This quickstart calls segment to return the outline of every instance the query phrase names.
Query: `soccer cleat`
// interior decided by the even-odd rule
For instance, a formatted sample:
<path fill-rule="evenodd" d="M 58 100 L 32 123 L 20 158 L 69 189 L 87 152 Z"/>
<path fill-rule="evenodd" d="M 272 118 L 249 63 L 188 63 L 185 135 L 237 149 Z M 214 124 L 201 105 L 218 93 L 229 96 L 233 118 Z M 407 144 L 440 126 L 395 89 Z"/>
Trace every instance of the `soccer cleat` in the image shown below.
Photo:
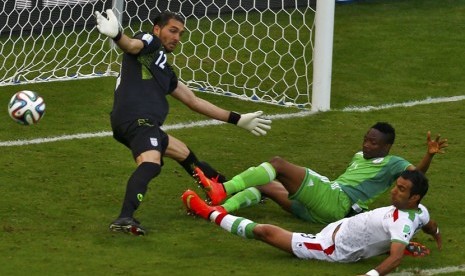
<path fill-rule="evenodd" d="M 404 255 L 406 255 L 416 257 L 422 257 L 426 256 L 430 254 L 430 249 L 423 245 L 417 242 L 413 242 L 411 241 L 406 247 L 404 251 Z"/>
<path fill-rule="evenodd" d="M 211 179 L 215 179 L 217 183 L 218 182 L 223 183 L 227 181 L 227 178 L 222 174 L 212 167 L 207 162 L 203 161 L 199 161 L 194 167 L 198 167 L 203 171 L 204 175 Z M 193 170 L 193 175 L 194 177 L 195 173 Z"/>
<path fill-rule="evenodd" d="M 189 212 L 197 216 L 199 216 L 207 220 L 208 220 L 210 215 L 213 211 L 217 211 L 223 213 L 227 213 L 227 211 L 221 206 L 210 206 L 203 200 L 193 191 L 188 189 L 183 193 L 182 198 L 184 204 L 188 211 Z"/>
<path fill-rule="evenodd" d="M 214 179 L 208 179 L 203 172 L 199 167 L 195 167 L 194 170 L 195 176 L 198 180 L 199 183 L 205 192 L 208 198 L 211 205 L 219 205 L 226 199 L 227 195 L 224 188 L 223 184 L 216 181 L 218 180 Z"/>
<path fill-rule="evenodd" d="M 117 232 L 121 232 L 139 236 L 145 235 L 146 231 L 145 229 L 141 227 L 139 222 L 135 219 L 131 217 L 122 217 L 124 218 L 119 218 L 112 222 L 109 227 L 110 231 Z"/>

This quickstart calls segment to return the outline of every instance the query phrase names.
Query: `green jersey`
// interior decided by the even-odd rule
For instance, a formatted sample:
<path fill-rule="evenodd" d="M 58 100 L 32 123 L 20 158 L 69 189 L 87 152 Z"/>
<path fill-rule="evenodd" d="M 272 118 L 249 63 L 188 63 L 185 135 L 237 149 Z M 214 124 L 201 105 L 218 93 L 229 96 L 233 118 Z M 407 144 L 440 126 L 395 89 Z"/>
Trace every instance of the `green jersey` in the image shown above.
<path fill-rule="evenodd" d="M 365 159 L 362 152 L 357 152 L 354 156 L 351 163 L 344 173 L 337 178 L 334 182 L 338 183 L 343 191 L 348 195 L 352 202 L 356 203 L 364 210 L 368 209 L 367 205 L 373 201 L 380 195 L 390 188 L 392 184 L 411 163 L 400 157 L 391 155 L 379 158 Z"/>

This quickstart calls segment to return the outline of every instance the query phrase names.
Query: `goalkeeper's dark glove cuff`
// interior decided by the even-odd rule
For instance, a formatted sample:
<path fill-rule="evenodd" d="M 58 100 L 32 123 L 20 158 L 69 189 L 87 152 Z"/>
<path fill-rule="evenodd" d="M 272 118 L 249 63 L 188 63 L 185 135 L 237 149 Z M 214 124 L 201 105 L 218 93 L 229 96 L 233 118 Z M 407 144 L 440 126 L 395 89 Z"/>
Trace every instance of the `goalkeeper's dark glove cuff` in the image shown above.
<path fill-rule="evenodd" d="M 121 39 L 122 35 L 122 31 L 120 30 L 119 30 L 117 35 L 113 38 L 112 38 L 115 43 L 119 41 Z"/>
<path fill-rule="evenodd" d="M 237 113 L 233 111 L 231 111 L 227 122 L 233 124 L 237 125 L 237 124 L 241 117 L 241 114 Z"/>

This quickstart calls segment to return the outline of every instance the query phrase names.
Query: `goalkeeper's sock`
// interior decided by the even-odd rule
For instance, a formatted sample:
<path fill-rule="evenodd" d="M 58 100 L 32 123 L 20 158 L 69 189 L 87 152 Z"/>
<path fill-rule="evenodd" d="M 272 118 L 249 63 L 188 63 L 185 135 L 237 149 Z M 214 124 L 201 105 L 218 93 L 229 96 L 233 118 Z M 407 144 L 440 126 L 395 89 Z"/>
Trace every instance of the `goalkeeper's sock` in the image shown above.
<path fill-rule="evenodd" d="M 204 161 L 199 161 L 195 154 L 194 154 L 192 150 L 189 149 L 189 153 L 185 160 L 177 162 L 185 169 L 187 173 L 193 177 L 194 175 L 194 167 L 199 167 L 204 173 L 208 178 L 218 179 L 216 180 L 221 183 L 227 181 L 226 177 L 220 173 L 206 162 Z"/>
<path fill-rule="evenodd" d="M 236 235 L 249 239 L 254 239 L 253 230 L 257 224 L 250 220 L 244 218 L 231 215 L 226 213 L 222 213 L 217 211 L 213 211 L 209 218 L 213 222 L 214 222 L 222 228 L 227 231 Z"/>
<path fill-rule="evenodd" d="M 194 153 L 189 149 L 189 153 L 185 160 L 181 161 L 178 161 L 178 162 L 185 170 L 189 175 L 193 176 L 194 174 L 194 170 L 193 170 L 196 163 L 200 162 L 199 161 Z"/>
<path fill-rule="evenodd" d="M 230 181 L 223 183 L 226 193 L 230 195 L 243 190 L 246 188 L 251 187 L 267 184 L 276 178 L 276 172 L 272 165 L 267 162 L 265 162 L 256 167 L 252 167 L 243 172 L 238 175 L 234 176 Z"/>
<path fill-rule="evenodd" d="M 225 201 L 221 206 L 229 213 L 239 210 L 239 209 L 258 204 L 259 203 L 261 199 L 261 195 L 260 191 L 256 188 L 255 187 L 251 187 L 237 193 Z"/>
<path fill-rule="evenodd" d="M 133 173 L 129 179 L 127 185 L 126 192 L 121 212 L 119 217 L 133 217 L 134 212 L 137 210 L 144 197 L 147 190 L 148 184 L 151 180 L 159 174 L 161 170 L 161 166 L 158 164 L 150 162 L 142 162 Z"/>

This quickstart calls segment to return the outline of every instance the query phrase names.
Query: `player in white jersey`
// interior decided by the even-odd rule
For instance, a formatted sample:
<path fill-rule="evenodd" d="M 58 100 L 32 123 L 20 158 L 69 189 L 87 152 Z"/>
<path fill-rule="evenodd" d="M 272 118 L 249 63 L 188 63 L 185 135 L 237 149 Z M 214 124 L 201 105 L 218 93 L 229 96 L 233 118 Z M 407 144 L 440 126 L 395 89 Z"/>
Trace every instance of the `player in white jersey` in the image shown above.
<path fill-rule="evenodd" d="M 346 218 L 330 224 L 318 234 L 310 236 L 308 234 L 296 233 L 293 234 L 293 251 L 296 256 L 303 259 L 318 259 L 330 261 L 347 262 L 353 262 L 382 254 L 388 251 L 392 241 L 396 241 L 404 244 L 408 244 L 413 235 L 429 222 L 429 213 L 425 206 L 420 204 L 417 210 L 401 210 L 393 206 L 381 207 L 350 218 Z M 333 254 L 326 254 L 322 251 L 311 249 L 321 244 L 322 249 L 331 248 L 334 244 L 334 250 Z M 337 232 L 333 240 L 333 232 Z"/>
<path fill-rule="evenodd" d="M 404 250 L 413 236 L 421 229 L 426 233 L 432 235 L 436 242 L 439 250 L 442 246 L 442 240 L 437 223 L 431 220 L 427 208 L 419 203 L 428 190 L 428 180 L 419 170 L 406 170 L 400 175 L 391 191 L 391 206 L 379 208 L 331 223 L 317 234 L 294 233 L 274 225 L 255 223 L 247 219 L 234 216 L 208 205 L 196 194 L 189 190 L 184 193 L 182 198 L 185 205 L 190 211 L 197 215 L 214 222 L 227 231 L 243 237 L 257 239 L 290 253 L 301 259 L 315 259 L 333 262 L 354 262 L 389 252 L 388 256 L 376 267 L 364 275 L 385 275 L 397 267 L 404 256 Z"/>

